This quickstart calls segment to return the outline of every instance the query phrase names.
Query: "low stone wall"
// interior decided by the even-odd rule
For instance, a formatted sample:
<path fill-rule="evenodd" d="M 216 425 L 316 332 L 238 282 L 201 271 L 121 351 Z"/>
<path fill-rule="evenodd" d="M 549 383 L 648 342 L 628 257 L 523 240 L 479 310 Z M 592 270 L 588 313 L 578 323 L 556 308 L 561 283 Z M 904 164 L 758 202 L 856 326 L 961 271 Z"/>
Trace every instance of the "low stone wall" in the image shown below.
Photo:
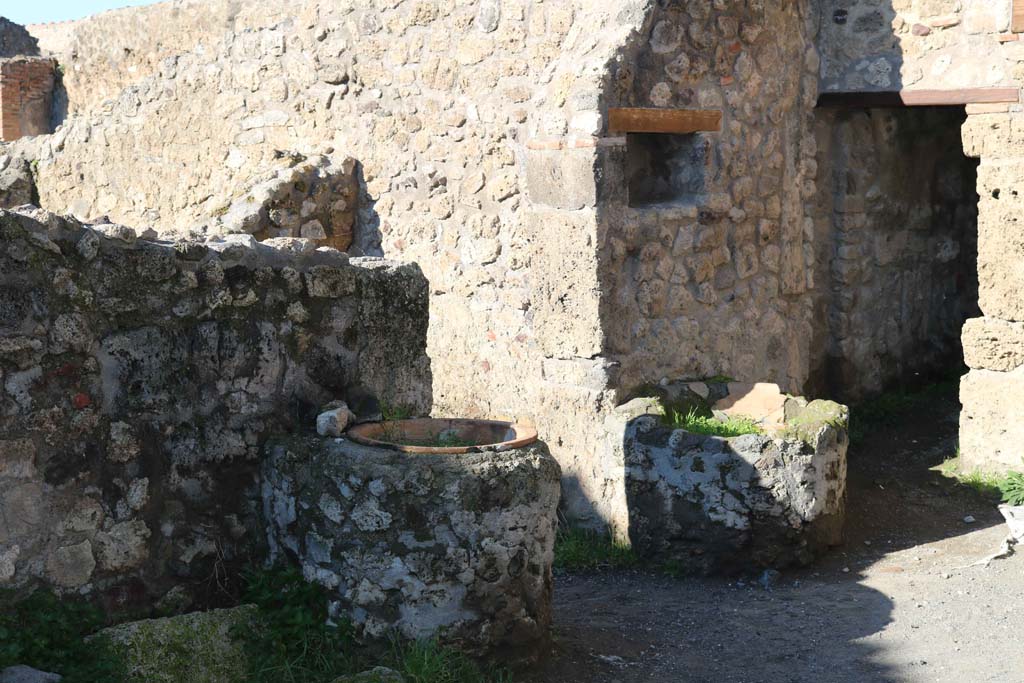
<path fill-rule="evenodd" d="M 369 395 L 422 412 L 430 409 L 430 367 L 426 355 L 427 283 L 416 266 L 357 259 L 295 239 L 258 243 L 248 235 L 210 242 L 150 243 L 117 224 L 89 227 L 40 211 L 0 214 L 0 584 L 20 589 L 35 584 L 105 597 L 119 604 L 149 604 L 177 583 L 216 592 L 233 566 L 257 558 L 266 538 L 259 520 L 258 458 L 267 435 L 312 424 L 317 409 L 327 401 Z"/>
<path fill-rule="evenodd" d="M 394 631 L 413 639 L 435 637 L 469 651 L 485 653 L 501 652 L 503 659 L 536 656 L 550 624 L 553 551 L 561 469 L 541 443 L 519 449 L 463 454 L 406 454 L 387 449 L 362 446 L 348 440 L 296 437 L 269 446 L 263 470 L 263 497 L 272 553 L 299 562 L 307 578 L 325 585 L 336 598 L 335 608 L 351 619 L 362 636 L 381 639 Z"/>
<path fill-rule="evenodd" d="M 685 406 L 709 406 L 708 397 L 727 407 L 725 415 L 751 415 L 763 423 L 763 432 L 727 438 L 693 433 L 666 424 L 664 399 L 636 399 L 618 408 L 606 423 L 606 454 L 621 463 L 623 505 L 627 508 L 628 528 L 615 531 L 628 539 L 640 556 L 667 564 L 682 572 L 705 573 L 806 564 L 820 551 L 841 541 L 845 498 L 848 409 L 830 401 L 808 401 L 779 394 L 765 402 L 761 398 L 763 384 L 730 396 L 712 386 L 710 394 L 687 393 L 680 404 L 678 395 L 667 403 Z"/>

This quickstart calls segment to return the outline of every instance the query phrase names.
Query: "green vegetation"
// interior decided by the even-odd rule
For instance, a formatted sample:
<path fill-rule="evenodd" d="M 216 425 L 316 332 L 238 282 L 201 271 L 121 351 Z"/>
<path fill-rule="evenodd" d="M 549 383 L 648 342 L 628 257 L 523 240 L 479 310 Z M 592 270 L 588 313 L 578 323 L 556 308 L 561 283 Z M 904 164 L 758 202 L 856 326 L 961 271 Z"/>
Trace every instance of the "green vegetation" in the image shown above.
<path fill-rule="evenodd" d="M 937 398 L 955 393 L 959 383 L 960 377 L 958 373 L 913 390 L 899 390 L 887 392 L 851 408 L 850 435 L 852 444 L 861 444 L 869 431 L 897 424 L 907 413 L 920 406 L 926 405 Z"/>
<path fill-rule="evenodd" d="M 384 421 L 392 421 L 409 419 L 413 417 L 414 413 L 413 409 L 405 405 L 395 405 L 385 404 L 381 406 L 381 414 Z"/>
<path fill-rule="evenodd" d="M 244 601 L 255 604 L 258 610 L 257 627 L 235 634 L 245 641 L 252 683 L 310 683 L 330 680 L 342 674 L 353 672 L 359 666 L 352 655 L 354 648 L 352 630 L 348 624 L 329 623 L 327 610 L 328 596 L 321 586 L 306 582 L 298 568 L 285 568 L 277 570 L 249 572 L 245 577 Z"/>
<path fill-rule="evenodd" d="M 756 421 L 750 418 L 733 416 L 723 420 L 702 415 L 694 408 L 684 414 L 677 411 L 671 411 L 666 417 L 669 425 L 678 429 L 683 429 L 695 434 L 723 437 L 733 437 L 748 434 L 759 434 L 763 431 Z"/>
<path fill-rule="evenodd" d="M 512 680 L 506 671 L 485 672 L 473 661 L 464 655 L 453 650 L 441 648 L 434 641 L 394 644 L 389 666 L 400 672 L 407 683 L 503 683 Z"/>
<path fill-rule="evenodd" d="M 326 591 L 319 585 L 308 583 L 296 567 L 248 572 L 244 599 L 258 607 L 257 628 L 236 634 L 245 640 L 250 663 L 250 673 L 245 683 L 328 683 L 339 676 L 356 673 L 380 665 L 395 669 L 410 683 L 501 683 L 508 680 L 506 672 L 485 670 L 465 655 L 439 645 L 433 641 L 413 642 L 394 640 L 389 655 L 381 659 L 356 646 L 350 624 L 328 621 Z"/>
<path fill-rule="evenodd" d="M 306 582 L 298 568 L 280 568 L 247 572 L 244 599 L 256 606 L 254 622 L 235 626 L 231 632 L 244 650 L 248 671 L 241 683 L 330 683 L 338 677 L 358 673 L 379 665 L 397 670 L 408 683 L 504 683 L 510 680 L 507 671 L 484 669 L 471 658 L 431 641 L 413 642 L 394 640 L 388 652 L 373 651 L 356 645 L 350 624 L 330 622 L 327 613 L 328 596 L 322 587 Z M 9 595 L 0 595 L 0 604 L 11 605 L 0 612 L 0 669 L 20 664 L 63 675 L 65 683 L 121 683 L 132 678 L 118 644 L 93 635 L 108 624 L 100 609 L 76 599 L 59 598 L 51 592 L 39 591 L 15 604 Z M 171 659 L 193 665 L 192 652 L 175 645 Z"/>
<path fill-rule="evenodd" d="M 562 526 L 556 536 L 554 556 L 554 567 L 570 571 L 586 571 L 610 568 L 627 568 L 637 566 L 638 560 L 632 548 L 626 543 L 615 539 L 610 532 L 601 533 L 591 530 Z"/>
<path fill-rule="evenodd" d="M 1024 505 L 1024 473 L 1018 472 L 1010 472 L 1000 481 L 999 486 L 1003 501 L 1011 505 L 1016 506 Z"/>
<path fill-rule="evenodd" d="M 109 641 L 104 638 L 85 639 L 106 625 L 103 613 L 97 608 L 75 599 L 59 598 L 49 591 L 37 591 L 27 598 L 0 612 L 0 669 L 20 664 L 63 675 L 65 683 L 121 683 L 124 679 L 124 665 Z M 0 604 L 9 605 L 10 596 L 0 596 Z"/>
<path fill-rule="evenodd" d="M 1014 471 L 1002 476 L 983 473 L 979 471 L 965 472 L 960 471 L 960 460 L 958 452 L 954 457 L 947 460 L 933 469 L 944 476 L 955 480 L 961 485 L 973 489 L 985 498 L 1001 501 L 1015 506 L 1024 504 L 1024 473 Z"/>

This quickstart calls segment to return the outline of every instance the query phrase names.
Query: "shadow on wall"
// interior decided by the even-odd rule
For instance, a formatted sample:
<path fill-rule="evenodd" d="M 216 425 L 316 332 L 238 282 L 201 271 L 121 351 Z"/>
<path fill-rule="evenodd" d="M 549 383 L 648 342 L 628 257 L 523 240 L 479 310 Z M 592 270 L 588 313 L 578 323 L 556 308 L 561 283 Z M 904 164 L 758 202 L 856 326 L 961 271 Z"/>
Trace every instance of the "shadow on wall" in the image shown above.
<path fill-rule="evenodd" d="M 52 103 L 50 126 L 50 130 L 55 132 L 64 122 L 68 116 L 69 108 L 69 102 L 67 90 L 63 82 L 63 66 L 58 63 L 55 73 L 54 89 Z"/>
<path fill-rule="evenodd" d="M 381 218 L 375 207 L 380 197 L 373 197 L 370 193 L 365 176 L 364 164 L 357 161 L 355 170 L 356 180 L 358 187 L 358 207 L 354 229 L 354 238 L 348 253 L 354 256 L 360 256 L 383 257 L 381 222 Z"/>
<path fill-rule="evenodd" d="M 821 3 L 818 44 L 822 59 L 820 92 L 857 92 L 870 91 L 881 92 L 901 90 L 904 86 L 903 77 L 904 58 L 900 39 L 892 30 L 898 14 L 891 0 L 827 0 Z"/>
<path fill-rule="evenodd" d="M 630 542 L 639 555 L 671 566 L 675 571 L 691 574 L 729 573 L 808 564 L 829 547 L 841 544 L 845 507 L 849 409 L 829 401 L 813 401 L 785 396 L 776 385 L 727 383 L 679 383 L 663 386 L 656 397 L 634 399 L 615 411 L 622 432 L 608 430 L 610 439 L 619 438 Z"/>

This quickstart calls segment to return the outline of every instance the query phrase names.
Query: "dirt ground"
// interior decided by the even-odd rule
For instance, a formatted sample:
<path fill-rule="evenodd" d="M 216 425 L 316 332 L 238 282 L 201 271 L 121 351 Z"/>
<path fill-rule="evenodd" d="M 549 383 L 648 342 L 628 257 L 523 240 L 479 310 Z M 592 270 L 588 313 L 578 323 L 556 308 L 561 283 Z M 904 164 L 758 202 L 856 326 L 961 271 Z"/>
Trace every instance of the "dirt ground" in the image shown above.
<path fill-rule="evenodd" d="M 952 394 L 918 407 L 896 427 L 879 430 L 850 452 L 846 542 L 810 568 L 784 572 L 768 590 L 754 576 L 740 579 L 673 579 L 653 572 L 622 571 L 556 576 L 554 644 L 551 654 L 526 680 L 532 683 L 637 682 L 642 681 L 744 683 L 987 682 L 1024 683 L 1024 553 L 983 566 L 966 567 L 997 549 L 1007 530 L 991 501 L 929 469 L 955 453 L 959 405 Z"/>

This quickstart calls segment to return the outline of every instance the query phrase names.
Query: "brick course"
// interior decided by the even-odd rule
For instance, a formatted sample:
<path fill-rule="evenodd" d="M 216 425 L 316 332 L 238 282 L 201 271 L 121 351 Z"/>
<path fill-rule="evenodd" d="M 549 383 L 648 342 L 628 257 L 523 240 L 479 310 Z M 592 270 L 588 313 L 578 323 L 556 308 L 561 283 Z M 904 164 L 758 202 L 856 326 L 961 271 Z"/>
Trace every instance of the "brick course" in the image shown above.
<path fill-rule="evenodd" d="M 18 57 L 0 60 L 0 140 L 9 141 L 25 136 L 51 133 L 50 119 L 55 79 L 55 61 L 48 58 Z"/>

